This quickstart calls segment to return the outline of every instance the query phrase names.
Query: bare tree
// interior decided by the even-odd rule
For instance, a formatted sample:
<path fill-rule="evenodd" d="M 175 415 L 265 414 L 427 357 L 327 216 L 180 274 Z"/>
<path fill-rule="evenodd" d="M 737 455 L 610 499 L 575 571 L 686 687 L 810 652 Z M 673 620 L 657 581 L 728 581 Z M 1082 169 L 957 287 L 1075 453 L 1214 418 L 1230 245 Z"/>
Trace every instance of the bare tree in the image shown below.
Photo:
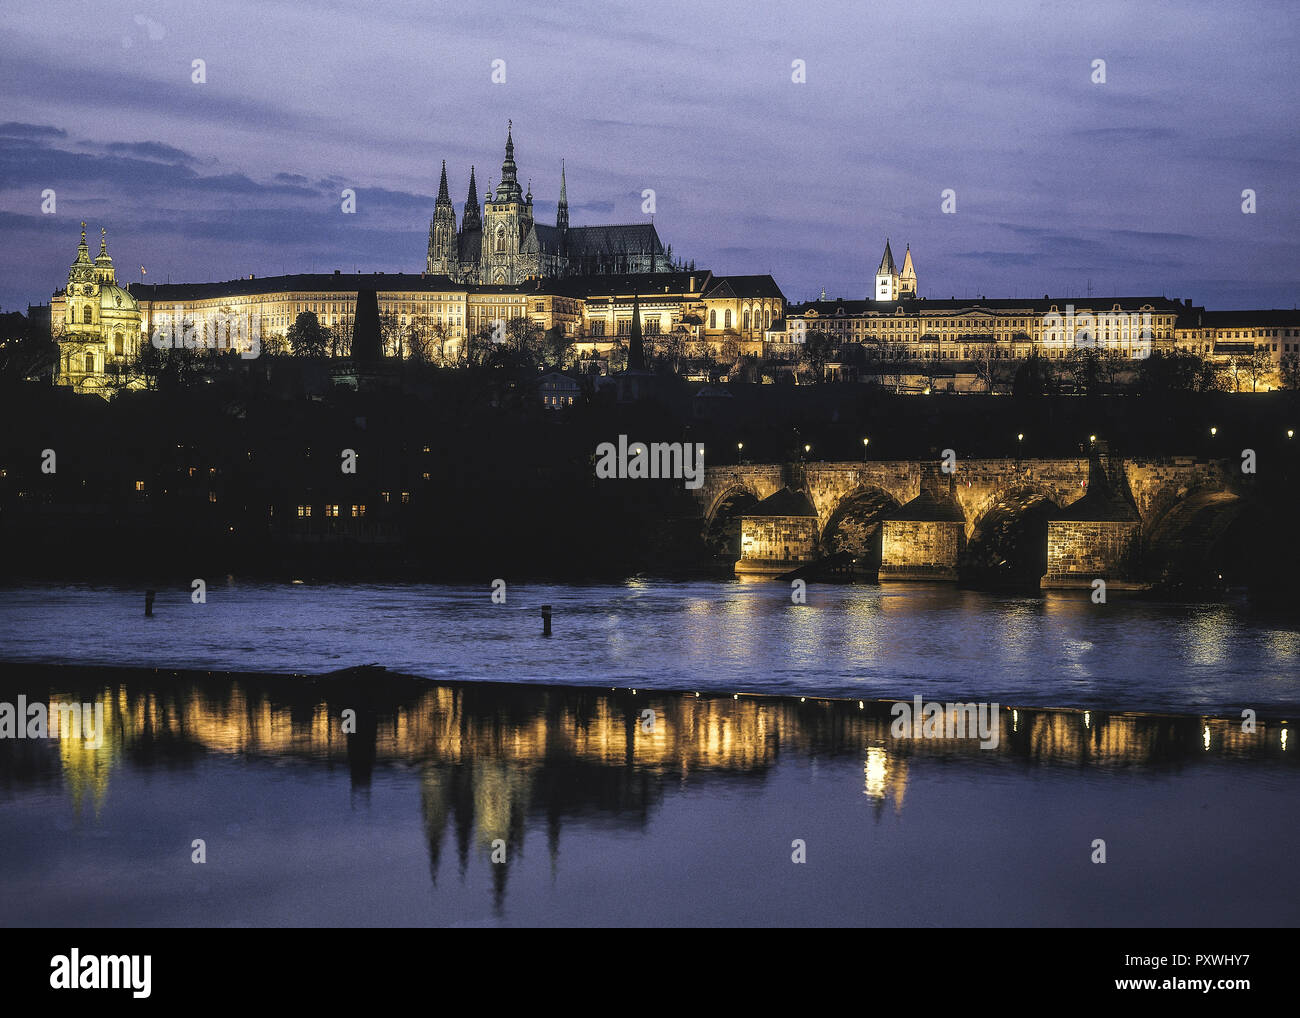
<path fill-rule="evenodd" d="M 1290 352 L 1283 355 L 1281 359 L 1280 368 L 1281 381 L 1287 389 L 1295 390 L 1300 389 L 1300 353 Z"/>
<path fill-rule="evenodd" d="M 1242 370 L 1251 385 L 1251 391 L 1255 392 L 1259 383 L 1265 381 L 1272 373 L 1273 368 L 1271 357 L 1266 347 L 1257 344 L 1251 354 L 1243 359 Z"/>

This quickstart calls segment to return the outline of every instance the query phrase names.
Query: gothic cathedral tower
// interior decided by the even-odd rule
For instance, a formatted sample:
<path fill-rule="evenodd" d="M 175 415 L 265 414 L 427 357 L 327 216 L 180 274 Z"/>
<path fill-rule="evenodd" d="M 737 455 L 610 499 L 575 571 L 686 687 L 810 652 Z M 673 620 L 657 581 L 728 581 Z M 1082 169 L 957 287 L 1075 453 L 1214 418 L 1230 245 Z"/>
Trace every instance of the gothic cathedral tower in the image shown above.
<path fill-rule="evenodd" d="M 490 190 L 486 201 L 483 230 L 480 282 L 486 284 L 511 284 L 519 282 L 523 277 L 519 257 L 521 240 L 531 221 L 531 209 L 525 201 L 518 181 L 512 136 L 512 125 L 508 124 L 508 132 L 501 180 L 494 191 Z"/>
<path fill-rule="evenodd" d="M 449 196 L 445 160 L 442 165 L 440 185 L 430 230 L 426 272 L 457 277 L 460 269 L 457 248 L 457 231 L 455 211 Z"/>

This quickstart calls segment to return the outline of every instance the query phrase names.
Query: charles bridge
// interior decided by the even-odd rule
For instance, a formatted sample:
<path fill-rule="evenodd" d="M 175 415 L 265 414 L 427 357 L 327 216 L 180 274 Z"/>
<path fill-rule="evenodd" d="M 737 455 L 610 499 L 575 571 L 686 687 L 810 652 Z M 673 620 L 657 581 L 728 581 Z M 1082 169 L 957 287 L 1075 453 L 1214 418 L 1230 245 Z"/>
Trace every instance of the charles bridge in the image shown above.
<path fill-rule="evenodd" d="M 810 508 L 802 523 L 811 528 L 815 512 L 815 545 L 822 556 L 836 547 L 834 537 L 848 521 L 879 535 L 880 579 L 955 580 L 969 567 L 977 550 L 1035 520 L 1046 524 L 1046 568 L 1040 584 L 1045 588 L 1090 587 L 1098 577 L 1117 589 L 1145 587 L 1178 560 L 1214 544 L 1251 504 L 1253 477 L 1243 474 L 1240 461 L 1180 457 L 1133 459 L 1110 455 L 1104 443 L 1096 443 L 1088 456 L 1058 459 L 1028 458 L 830 462 L 707 466 L 703 485 L 694 493 L 706 531 L 722 516 L 743 516 L 754 504 L 787 488 L 805 497 Z"/>

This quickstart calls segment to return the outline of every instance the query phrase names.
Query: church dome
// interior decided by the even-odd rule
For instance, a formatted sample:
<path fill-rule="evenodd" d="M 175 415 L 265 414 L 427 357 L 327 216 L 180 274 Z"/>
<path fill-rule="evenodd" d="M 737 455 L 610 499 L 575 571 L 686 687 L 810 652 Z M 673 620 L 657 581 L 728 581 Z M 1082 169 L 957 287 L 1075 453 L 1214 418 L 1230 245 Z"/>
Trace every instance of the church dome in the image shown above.
<path fill-rule="evenodd" d="M 130 312 L 139 310 L 138 303 L 128 291 L 112 283 L 103 283 L 100 289 L 100 306 L 102 311 L 113 311 Z"/>

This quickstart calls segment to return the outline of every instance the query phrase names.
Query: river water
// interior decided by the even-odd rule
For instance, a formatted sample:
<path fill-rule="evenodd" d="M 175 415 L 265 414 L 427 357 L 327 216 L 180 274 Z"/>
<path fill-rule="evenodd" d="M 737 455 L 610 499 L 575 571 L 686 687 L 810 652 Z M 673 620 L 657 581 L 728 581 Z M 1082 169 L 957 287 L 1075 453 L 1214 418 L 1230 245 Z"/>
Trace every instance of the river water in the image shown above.
<path fill-rule="evenodd" d="M 489 587 L 262 585 L 212 582 L 201 605 L 184 589 L 160 591 L 150 620 L 134 587 L 9 587 L 0 598 L 0 699 L 94 704 L 103 710 L 102 738 L 0 739 L 0 926 L 239 925 L 765 925 L 1292 926 L 1300 922 L 1295 705 L 1299 702 L 1295 629 L 1230 606 L 1167 606 L 1125 599 L 1093 606 L 1085 594 L 1022 599 L 933 587 L 812 587 L 800 606 L 777 584 L 639 582 L 607 587 L 509 586 L 505 605 L 492 604 Z M 997 740 L 918 736 L 894 730 L 889 700 L 997 700 Z M 372 661 L 417 678 L 348 675 L 316 682 L 304 677 Z M 540 604 L 553 605 L 554 636 L 541 637 Z"/>
<path fill-rule="evenodd" d="M 232 580 L 209 580 L 204 604 L 193 604 L 189 588 L 159 589 L 153 618 L 145 618 L 140 587 L 38 586 L 0 589 L 0 660 L 316 674 L 366 662 L 433 679 L 905 699 L 915 696 L 1031 706 L 1239 714 L 1242 709 L 1295 713 L 1300 707 L 1300 634 L 1294 620 L 1255 616 L 1239 606 L 1155 604 L 1113 594 L 1105 605 L 1092 604 L 1087 591 L 1024 597 L 960 590 L 948 585 L 811 586 L 805 604 L 793 604 L 787 587 L 773 582 L 634 582 L 608 586 L 506 586 L 504 604 L 493 604 L 490 586 L 259 584 Z M 542 638 L 542 604 L 553 605 L 553 636 Z"/>

